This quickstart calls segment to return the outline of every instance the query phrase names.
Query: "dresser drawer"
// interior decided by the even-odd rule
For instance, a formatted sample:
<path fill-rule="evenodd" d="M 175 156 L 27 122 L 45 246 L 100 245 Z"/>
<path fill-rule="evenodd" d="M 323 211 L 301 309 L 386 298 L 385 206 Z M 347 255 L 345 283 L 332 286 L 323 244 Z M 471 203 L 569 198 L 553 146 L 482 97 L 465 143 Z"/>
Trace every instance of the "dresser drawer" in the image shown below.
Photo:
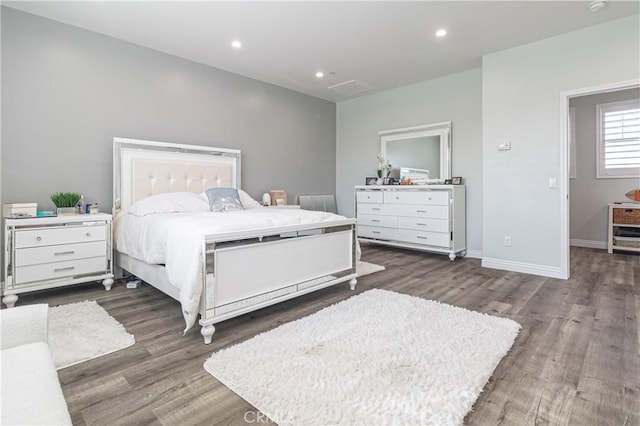
<path fill-rule="evenodd" d="M 398 217 L 394 216 L 375 215 L 363 214 L 358 213 L 357 221 L 359 225 L 385 227 L 396 228 L 398 224 Z"/>
<path fill-rule="evenodd" d="M 450 244 L 450 238 L 449 233 L 425 232 L 403 229 L 397 229 L 397 239 L 400 241 L 442 247 L 449 248 Z"/>
<path fill-rule="evenodd" d="M 423 231 L 438 232 L 446 233 L 449 232 L 449 221 L 445 219 L 417 218 L 413 217 L 398 217 L 397 226 L 399 228 Z"/>
<path fill-rule="evenodd" d="M 420 191 L 414 192 L 392 191 L 384 192 L 384 203 L 395 204 L 414 204 L 435 205 L 448 206 L 450 196 L 448 191 Z"/>
<path fill-rule="evenodd" d="M 102 223 L 96 225 L 80 226 L 71 226 L 67 227 L 20 230 L 15 232 L 15 248 L 35 247 L 53 245 L 106 240 L 106 226 Z"/>
<path fill-rule="evenodd" d="M 15 264 L 17 267 L 44 263 L 50 263 L 71 260 L 94 257 L 105 256 L 107 246 L 106 241 L 96 241 L 94 242 L 82 243 L 25 248 L 16 250 L 15 255 Z"/>
<path fill-rule="evenodd" d="M 357 212 L 358 218 L 362 214 L 385 215 L 395 215 L 396 211 L 395 206 L 391 205 L 378 204 L 368 203 L 359 203 L 357 206 Z"/>
<path fill-rule="evenodd" d="M 383 203 L 383 195 L 382 191 L 356 191 L 356 199 L 358 203 Z"/>
<path fill-rule="evenodd" d="M 393 228 L 389 228 L 366 226 L 358 226 L 357 228 L 359 237 L 395 240 L 397 237 L 397 229 Z"/>
<path fill-rule="evenodd" d="M 449 206 L 421 205 L 396 205 L 394 209 L 396 214 L 399 216 L 415 217 L 422 218 L 445 219 L 445 220 L 449 219 Z"/>
<path fill-rule="evenodd" d="M 18 267 L 15 268 L 15 284 L 20 284 L 52 279 L 69 277 L 92 273 L 103 272 L 107 272 L 107 261 L 105 256 L 98 257 L 34 265 Z"/>

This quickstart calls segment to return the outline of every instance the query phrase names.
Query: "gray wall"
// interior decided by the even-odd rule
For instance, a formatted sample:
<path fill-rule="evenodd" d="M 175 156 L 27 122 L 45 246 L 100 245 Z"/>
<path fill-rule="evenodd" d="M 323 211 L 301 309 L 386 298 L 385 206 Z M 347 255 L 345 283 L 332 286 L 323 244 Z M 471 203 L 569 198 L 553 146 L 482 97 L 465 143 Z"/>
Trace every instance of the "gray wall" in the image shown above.
<path fill-rule="evenodd" d="M 596 179 L 596 142 L 597 124 L 596 105 L 640 98 L 640 89 L 631 89 L 574 98 L 570 100 L 570 106 L 575 108 L 576 154 L 576 178 L 570 180 L 570 237 L 576 245 L 605 246 L 607 238 L 608 204 L 617 201 L 625 200 L 624 194 L 628 191 L 640 187 L 640 177 L 632 178 L 616 178 Z"/>
<path fill-rule="evenodd" d="M 40 209 L 54 208 L 48 194 L 58 191 L 77 191 L 84 194 L 87 202 L 97 202 L 108 212 L 112 203 L 112 139 L 116 136 L 161 141 L 242 149 L 242 186 L 256 198 L 269 189 L 285 189 L 292 201 L 298 193 L 333 193 L 335 188 L 335 104 L 74 27 L 2 7 L 2 184 L 2 201 L 38 201 Z"/>
<path fill-rule="evenodd" d="M 563 260 L 568 247 L 560 247 L 566 218 L 561 215 L 567 182 L 558 181 L 558 189 L 548 188 L 549 178 L 561 176 L 561 150 L 560 93 L 637 79 L 640 74 L 640 40 L 638 15 L 635 15 L 484 56 L 482 69 L 483 195 L 483 264 L 506 269 L 559 277 L 563 276 Z M 511 151 L 498 151 L 498 145 L 511 140 Z M 507 248 L 503 243 L 505 234 L 511 236 L 512 246 Z"/>
<path fill-rule="evenodd" d="M 339 212 L 352 217 L 354 213 L 354 185 L 363 184 L 365 176 L 376 176 L 377 156 L 380 151 L 379 131 L 447 121 L 452 121 L 452 176 L 462 176 L 466 185 L 467 238 L 468 256 L 481 257 L 482 235 L 482 181 L 481 158 L 482 110 L 481 69 L 475 69 L 375 94 L 337 103 L 337 194 Z"/>

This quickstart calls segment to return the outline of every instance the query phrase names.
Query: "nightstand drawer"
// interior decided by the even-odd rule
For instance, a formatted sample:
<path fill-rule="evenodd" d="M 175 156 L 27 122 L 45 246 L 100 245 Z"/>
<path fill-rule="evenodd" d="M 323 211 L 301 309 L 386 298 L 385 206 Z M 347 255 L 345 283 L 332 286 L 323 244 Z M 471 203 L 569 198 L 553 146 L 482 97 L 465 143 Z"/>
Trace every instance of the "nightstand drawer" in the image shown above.
<path fill-rule="evenodd" d="M 86 274 L 101 272 L 107 272 L 107 264 L 105 256 L 98 257 L 61 262 L 59 262 L 19 267 L 15 267 L 15 284 L 20 284 L 38 281 L 75 276 Z"/>
<path fill-rule="evenodd" d="M 17 249 L 15 255 L 15 264 L 17 267 L 45 263 L 49 263 L 79 259 L 102 256 L 106 256 L 106 240 L 93 242 L 36 247 Z"/>
<path fill-rule="evenodd" d="M 21 230 L 15 232 L 15 248 L 36 247 L 60 244 L 64 244 L 106 240 L 106 226 L 101 223 L 96 225 L 78 226 L 62 227 L 58 228 Z"/>

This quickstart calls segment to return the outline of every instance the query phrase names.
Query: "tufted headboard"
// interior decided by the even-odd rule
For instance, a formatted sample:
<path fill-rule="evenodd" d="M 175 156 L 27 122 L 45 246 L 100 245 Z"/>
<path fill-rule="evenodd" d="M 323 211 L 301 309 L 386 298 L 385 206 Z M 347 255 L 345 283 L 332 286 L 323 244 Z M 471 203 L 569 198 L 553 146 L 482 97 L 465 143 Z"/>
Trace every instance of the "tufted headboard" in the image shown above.
<path fill-rule="evenodd" d="M 199 193 L 210 187 L 229 187 L 240 188 L 240 165 L 241 153 L 237 150 L 128 139 L 114 137 L 114 158 L 113 167 L 114 197 L 113 212 L 115 216 L 119 211 L 125 210 L 134 202 L 147 196 L 170 192 L 190 192 Z"/>

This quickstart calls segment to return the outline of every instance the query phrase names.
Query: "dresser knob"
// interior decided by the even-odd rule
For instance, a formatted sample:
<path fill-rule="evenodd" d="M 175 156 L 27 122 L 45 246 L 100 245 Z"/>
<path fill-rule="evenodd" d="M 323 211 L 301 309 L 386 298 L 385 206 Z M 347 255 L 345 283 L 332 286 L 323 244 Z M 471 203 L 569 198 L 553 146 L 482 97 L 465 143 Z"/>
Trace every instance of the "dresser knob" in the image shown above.
<path fill-rule="evenodd" d="M 36 239 L 36 241 L 40 242 L 42 239 L 39 235 Z"/>
<path fill-rule="evenodd" d="M 87 237 L 90 237 L 91 235 L 90 231 L 89 233 L 88 231 L 86 234 Z"/>

